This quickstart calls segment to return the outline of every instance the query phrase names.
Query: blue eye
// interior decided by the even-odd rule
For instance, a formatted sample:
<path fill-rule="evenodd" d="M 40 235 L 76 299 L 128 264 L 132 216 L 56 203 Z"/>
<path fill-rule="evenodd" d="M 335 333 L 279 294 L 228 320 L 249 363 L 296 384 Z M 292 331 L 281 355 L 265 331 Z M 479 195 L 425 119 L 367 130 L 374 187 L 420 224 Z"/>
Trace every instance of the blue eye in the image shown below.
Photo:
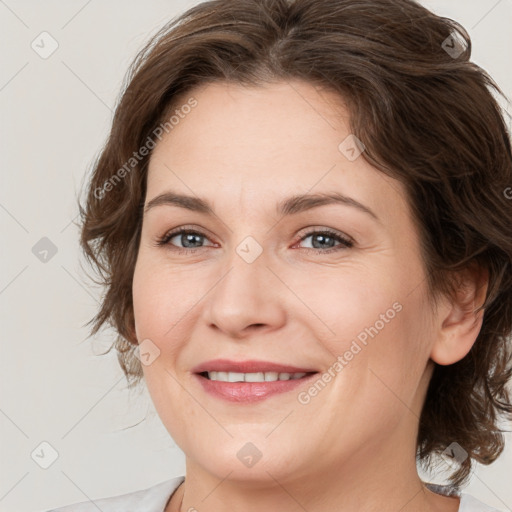
<path fill-rule="evenodd" d="M 169 245 L 178 250 L 192 250 L 202 248 L 199 244 L 201 239 L 207 239 L 206 235 L 203 234 L 197 231 L 192 230 L 183 228 L 178 229 L 165 235 L 157 241 L 158 246 Z M 175 238 L 178 239 L 182 245 L 182 247 L 176 246 L 170 241 Z"/>
<path fill-rule="evenodd" d="M 337 232 L 330 230 L 323 230 L 319 231 L 312 231 L 303 236 L 300 240 L 300 242 L 312 237 L 312 248 L 306 248 L 306 250 L 311 250 L 322 253 L 327 253 L 343 249 L 349 248 L 353 246 L 353 241 L 347 237 L 343 236 Z M 337 241 L 339 245 L 334 245 Z"/>
<path fill-rule="evenodd" d="M 181 253 L 194 252 L 195 250 L 204 248 L 203 242 L 209 238 L 206 235 L 198 231 L 185 228 L 180 228 L 166 234 L 157 240 L 157 246 L 168 246 L 174 251 Z M 354 243 L 350 238 L 346 237 L 335 231 L 327 229 L 309 232 L 299 239 L 299 243 L 311 237 L 312 237 L 312 247 L 305 247 L 305 251 L 312 251 L 316 253 L 328 253 L 353 247 Z M 182 246 L 178 246 L 171 242 L 175 237 Z M 215 244 L 210 244 L 210 246 L 215 246 Z"/>

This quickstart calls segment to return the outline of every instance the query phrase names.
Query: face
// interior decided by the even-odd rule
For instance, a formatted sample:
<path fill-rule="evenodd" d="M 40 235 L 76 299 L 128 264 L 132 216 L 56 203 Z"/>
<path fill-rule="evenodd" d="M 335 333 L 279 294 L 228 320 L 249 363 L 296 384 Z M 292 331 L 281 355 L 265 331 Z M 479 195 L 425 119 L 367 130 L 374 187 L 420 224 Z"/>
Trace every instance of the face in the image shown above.
<path fill-rule="evenodd" d="M 299 81 L 248 88 L 222 82 L 192 90 L 183 103 L 193 96 L 198 104 L 156 145 L 150 161 L 140 246 L 133 281 L 133 299 L 137 339 L 148 351 L 143 370 L 150 395 L 166 428 L 187 457 L 187 463 L 222 479 L 230 472 L 233 479 L 269 480 L 268 473 L 285 482 L 290 474 L 305 475 L 315 471 L 336 476 L 349 459 L 352 468 L 375 463 L 379 457 L 414 457 L 417 422 L 430 373 L 429 354 L 434 336 L 418 236 L 402 185 L 370 165 L 350 135 L 349 116 L 339 96 Z M 231 362 L 264 361 L 263 366 L 238 367 L 238 373 L 254 374 L 268 363 L 292 367 L 307 375 L 290 381 L 225 383 L 197 375 L 198 366 L 220 358 Z M 233 373 L 231 380 L 259 379 Z M 226 369 L 214 361 L 211 371 Z M 304 195 L 317 199 L 292 199 Z"/>

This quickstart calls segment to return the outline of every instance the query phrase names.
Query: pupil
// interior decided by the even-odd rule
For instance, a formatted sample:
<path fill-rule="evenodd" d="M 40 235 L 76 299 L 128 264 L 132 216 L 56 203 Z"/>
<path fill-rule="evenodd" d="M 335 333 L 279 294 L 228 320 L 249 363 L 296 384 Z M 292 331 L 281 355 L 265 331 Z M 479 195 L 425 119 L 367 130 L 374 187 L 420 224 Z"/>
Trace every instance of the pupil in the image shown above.
<path fill-rule="evenodd" d="M 184 246 L 185 247 L 195 247 L 196 245 L 189 246 L 188 243 L 189 242 L 194 242 L 194 238 L 197 239 L 201 238 L 200 237 L 194 234 L 184 234 L 186 235 L 182 235 L 182 243 Z M 184 241 L 185 239 L 185 243 L 183 243 Z"/>
<path fill-rule="evenodd" d="M 321 234 L 317 235 L 313 238 L 313 247 L 315 248 L 319 248 L 315 246 L 315 239 L 319 239 L 321 240 L 325 243 L 326 239 L 328 242 L 329 240 L 333 241 L 333 239 L 332 237 Z M 320 245 L 320 248 L 323 247 L 327 246 L 327 244 L 323 245 Z M 328 245 L 328 247 L 332 247 L 332 245 Z"/>

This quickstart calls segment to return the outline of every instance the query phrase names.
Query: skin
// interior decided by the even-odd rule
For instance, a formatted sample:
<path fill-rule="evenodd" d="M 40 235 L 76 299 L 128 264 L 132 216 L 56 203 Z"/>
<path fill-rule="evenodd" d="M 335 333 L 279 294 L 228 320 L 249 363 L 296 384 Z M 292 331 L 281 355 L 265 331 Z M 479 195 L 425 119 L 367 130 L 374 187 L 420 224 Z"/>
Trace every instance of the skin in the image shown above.
<path fill-rule="evenodd" d="M 418 235 L 402 184 L 373 168 L 362 156 L 351 162 L 337 147 L 350 133 L 348 113 L 338 95 L 298 81 L 251 87 L 220 83 L 200 87 L 186 93 L 196 98 L 199 104 L 156 145 L 149 164 L 146 203 L 168 190 L 209 200 L 216 215 L 210 216 L 167 203 L 145 211 L 133 284 L 135 333 L 139 343 L 148 338 L 160 352 L 157 358 L 143 369 L 148 389 L 165 427 L 186 456 L 186 479 L 167 505 L 166 512 L 178 510 L 224 511 L 226 502 L 233 512 L 271 510 L 320 512 L 385 511 L 395 512 L 458 511 L 459 499 L 440 496 L 424 488 L 416 470 L 415 455 L 418 420 L 434 364 L 452 364 L 466 355 L 480 330 L 482 317 L 462 306 L 483 302 L 487 282 L 477 273 L 467 273 L 465 291 L 453 299 L 442 298 L 435 312 L 429 305 Z M 199 363 L 219 357 L 237 360 L 260 359 L 326 371 L 366 327 L 371 326 L 397 302 L 403 307 L 306 406 L 296 399 L 302 388 L 252 404 L 232 404 L 205 393 L 190 370 Z M 349 196 L 372 210 L 378 219 L 350 205 L 330 204 L 285 217 L 276 214 L 276 203 L 294 194 L 335 192 Z M 199 232 L 195 250 L 179 235 L 161 247 L 156 241 L 181 225 Z M 248 264 L 235 250 L 248 235 L 261 245 L 262 255 Z M 354 240 L 354 247 L 345 247 L 338 240 L 322 245 L 318 235 L 300 239 L 326 227 Z M 263 454 L 252 468 L 241 463 L 236 453 L 249 441 Z"/>

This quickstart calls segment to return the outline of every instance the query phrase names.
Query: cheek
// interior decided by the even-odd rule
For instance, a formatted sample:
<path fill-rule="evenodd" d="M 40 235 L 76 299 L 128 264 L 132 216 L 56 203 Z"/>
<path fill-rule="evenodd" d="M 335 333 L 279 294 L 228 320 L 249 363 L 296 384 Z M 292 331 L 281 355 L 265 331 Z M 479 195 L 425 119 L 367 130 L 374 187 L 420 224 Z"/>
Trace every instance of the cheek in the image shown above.
<path fill-rule="evenodd" d="M 145 263 L 143 258 L 139 255 L 133 276 L 132 289 L 132 295 L 135 323 L 135 329 L 139 343 L 144 339 L 150 336 L 148 327 L 153 323 L 153 316 L 155 312 L 154 307 L 158 302 L 155 298 L 155 290 L 154 275 L 147 271 L 148 267 Z"/>
<path fill-rule="evenodd" d="M 427 361 L 432 333 L 425 286 L 418 277 L 414 289 L 408 276 L 411 269 L 402 264 L 372 272 L 368 270 L 352 274 L 346 273 L 338 280 L 325 280 L 326 285 L 320 288 L 311 288 L 308 297 L 308 305 L 324 323 L 318 323 L 317 335 L 333 355 L 342 355 L 350 375 L 350 387 L 358 381 L 360 386 L 368 376 L 377 385 L 374 391 L 385 391 L 386 387 L 379 383 L 379 377 L 393 389 L 414 389 Z M 413 275 L 422 276 L 419 267 Z M 326 333 L 325 337 L 320 335 L 322 328 Z M 323 328 L 329 326 L 329 331 Z"/>
<path fill-rule="evenodd" d="M 171 273 L 165 272 L 152 260 L 140 253 L 134 272 L 132 287 L 133 303 L 135 322 L 135 330 L 142 354 L 144 346 L 151 354 L 151 360 L 147 365 L 142 361 L 142 368 L 147 388 L 159 413 L 167 414 L 169 401 L 179 403 L 180 387 L 175 378 L 175 370 L 172 362 L 176 360 L 180 345 L 185 342 L 186 336 L 182 329 L 182 324 L 180 320 L 185 314 L 187 307 L 180 298 L 179 288 Z M 182 299 L 188 300 L 187 296 Z"/>
<path fill-rule="evenodd" d="M 178 318 L 183 315 L 183 311 L 193 295 L 194 285 L 184 290 L 184 280 L 175 272 L 171 272 L 160 264 L 147 257 L 142 252 L 135 267 L 132 288 L 134 312 L 137 331 L 141 335 L 152 335 L 159 338 L 176 323 Z"/>
<path fill-rule="evenodd" d="M 375 335 L 368 337 L 367 354 L 366 364 L 374 387 L 373 395 L 376 403 L 386 404 L 390 411 L 395 411 L 396 415 L 404 413 L 417 407 L 415 403 L 418 387 L 427 366 L 433 332 L 430 325 L 429 307 L 426 301 L 426 290 L 420 286 L 411 293 L 408 289 L 397 290 L 399 308 L 393 318 L 386 323 L 374 323 L 373 327 L 379 331 L 371 329 Z"/>
<path fill-rule="evenodd" d="M 319 277 L 312 282 L 311 273 L 303 278 L 302 287 L 306 305 L 314 313 L 324 322 L 319 324 L 329 328 L 326 340 L 332 340 L 333 349 L 346 349 L 352 340 L 359 339 L 363 344 L 366 339 L 371 339 L 368 331 L 375 332 L 374 325 L 379 332 L 390 323 L 398 315 L 400 291 L 389 272 L 373 271 L 367 269 L 353 268 L 346 271 L 341 270 L 337 276 L 334 272 L 330 276 Z M 315 281 L 322 284 L 313 287 Z"/>
<path fill-rule="evenodd" d="M 132 288 L 136 335 L 139 343 L 146 339 L 150 339 L 158 348 L 162 356 L 161 361 L 174 361 L 179 350 L 185 345 L 190 337 L 190 331 L 192 326 L 197 323 L 201 300 L 208 292 L 208 281 L 200 277 L 200 273 L 183 270 L 179 271 L 170 268 L 168 263 L 158 262 L 141 254 L 135 269 Z"/>
<path fill-rule="evenodd" d="M 165 332 L 169 330 L 176 321 L 173 317 L 174 310 L 168 307 L 168 297 L 166 296 L 172 288 L 166 286 L 165 280 L 162 280 L 160 272 L 155 271 L 155 268 L 151 271 L 152 266 L 145 263 L 143 259 L 138 261 L 134 274 L 132 289 L 135 326 L 135 330 L 139 344 L 144 342 L 148 339 L 157 346 L 161 354 L 165 349 L 165 345 L 161 342 Z M 143 364 L 143 369 L 145 373 L 151 367 L 145 368 Z"/>

